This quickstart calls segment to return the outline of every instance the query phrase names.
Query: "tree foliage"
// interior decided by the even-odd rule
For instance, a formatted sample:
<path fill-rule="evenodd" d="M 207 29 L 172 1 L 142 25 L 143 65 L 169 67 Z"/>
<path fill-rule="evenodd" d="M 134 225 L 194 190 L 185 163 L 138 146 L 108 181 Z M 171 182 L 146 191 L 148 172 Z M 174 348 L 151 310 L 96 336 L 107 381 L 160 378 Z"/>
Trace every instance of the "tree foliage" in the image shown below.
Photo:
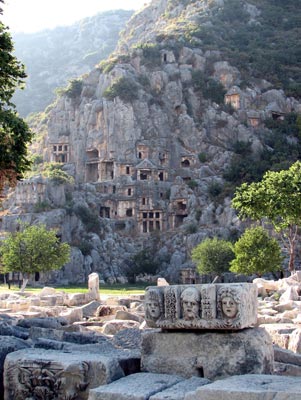
<path fill-rule="evenodd" d="M 70 257 L 70 246 L 66 243 L 61 243 L 56 235 L 56 231 L 47 229 L 45 225 L 23 225 L 20 231 L 9 234 L 3 241 L 0 248 L 1 259 L 5 272 L 19 272 L 23 274 L 24 279 L 27 279 L 29 274 L 37 272 L 46 272 L 52 270 L 61 268 L 64 264 L 68 262 Z"/>
<path fill-rule="evenodd" d="M 13 49 L 13 45 L 11 37 L 3 23 L 0 21 L 0 115 L 0 193 L 6 184 L 14 185 L 16 180 L 21 178 L 23 172 L 29 169 L 30 163 L 27 157 L 27 145 L 31 140 L 32 134 L 28 126 L 17 114 L 14 109 L 11 99 L 16 89 L 21 86 L 26 76 L 23 65 L 12 55 Z M 0 15 L 3 13 L 0 8 Z"/>
<path fill-rule="evenodd" d="M 278 172 L 272 171 L 266 172 L 261 181 L 248 184 L 246 182 L 236 189 L 235 195 L 232 201 L 232 205 L 238 212 L 239 217 L 243 219 L 250 218 L 255 221 L 259 221 L 265 218 L 272 224 L 276 232 L 280 233 L 289 254 L 289 271 L 294 271 L 295 255 L 295 251 L 297 240 L 298 229 L 301 224 L 301 162 L 297 161 L 287 170 L 283 170 Z"/>
<path fill-rule="evenodd" d="M 230 270 L 236 273 L 240 273 L 248 275 L 256 274 L 260 276 L 265 273 L 279 270 L 281 267 L 282 259 L 280 246 L 276 239 L 269 236 L 266 230 L 260 226 L 256 226 L 245 230 L 244 234 L 242 235 L 234 245 L 234 249 L 235 259 L 232 260 Z"/>
<path fill-rule="evenodd" d="M 234 257 L 233 249 L 231 242 L 215 237 L 213 239 L 209 238 L 206 239 L 198 245 L 192 250 L 192 259 L 196 264 L 198 272 L 201 274 L 211 273 L 220 274 L 224 272 L 229 271 L 230 263 Z"/>

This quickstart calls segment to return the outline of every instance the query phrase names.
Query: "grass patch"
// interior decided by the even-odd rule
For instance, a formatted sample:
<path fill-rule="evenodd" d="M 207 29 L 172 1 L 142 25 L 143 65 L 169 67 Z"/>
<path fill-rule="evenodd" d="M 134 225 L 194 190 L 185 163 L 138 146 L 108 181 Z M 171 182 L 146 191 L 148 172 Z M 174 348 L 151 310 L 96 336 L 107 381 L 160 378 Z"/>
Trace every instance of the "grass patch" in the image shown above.
<path fill-rule="evenodd" d="M 123 285 L 119 284 L 111 285 L 100 285 L 100 294 L 107 295 L 116 295 L 120 296 L 134 294 L 144 294 L 145 288 L 151 284 L 145 283 L 140 283 L 138 284 L 133 284 Z M 88 289 L 87 285 L 79 285 L 75 286 L 72 285 L 68 286 L 53 286 L 58 292 L 63 291 L 67 293 L 87 293 Z M 8 292 L 12 292 L 21 291 L 17 285 L 11 285 L 11 289 L 9 290 L 7 285 L 1 283 L 0 288 L 0 293 Z M 27 286 L 24 293 L 32 293 L 37 294 L 43 289 L 29 286 Z"/>

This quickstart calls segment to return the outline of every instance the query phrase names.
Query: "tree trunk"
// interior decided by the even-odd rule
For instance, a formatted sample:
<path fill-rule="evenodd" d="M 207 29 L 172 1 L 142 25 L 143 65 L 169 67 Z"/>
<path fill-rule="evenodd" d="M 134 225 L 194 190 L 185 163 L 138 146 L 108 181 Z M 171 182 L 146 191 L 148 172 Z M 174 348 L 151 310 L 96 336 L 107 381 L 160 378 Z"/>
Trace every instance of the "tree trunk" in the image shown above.
<path fill-rule="evenodd" d="M 29 280 L 26 276 L 23 276 L 22 285 L 20 291 L 22 293 L 24 293 L 26 286 Z"/>
<path fill-rule="evenodd" d="M 296 246 L 292 245 L 291 249 L 290 247 L 289 260 L 289 264 L 288 269 L 291 274 L 293 274 L 295 271 L 295 256 L 294 247 Z"/>

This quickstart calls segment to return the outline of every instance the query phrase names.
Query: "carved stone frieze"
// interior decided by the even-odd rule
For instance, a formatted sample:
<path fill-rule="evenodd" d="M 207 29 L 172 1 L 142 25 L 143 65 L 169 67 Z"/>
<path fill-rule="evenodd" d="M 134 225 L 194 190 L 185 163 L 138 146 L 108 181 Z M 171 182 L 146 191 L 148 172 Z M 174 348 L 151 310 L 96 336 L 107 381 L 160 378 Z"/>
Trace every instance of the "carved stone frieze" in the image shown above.
<path fill-rule="evenodd" d="M 145 297 L 145 316 L 148 326 L 157 328 L 168 329 L 222 329 L 236 330 L 254 326 L 257 321 L 257 285 L 250 283 L 235 283 L 233 284 L 180 285 L 162 287 L 150 287 L 146 288 Z"/>

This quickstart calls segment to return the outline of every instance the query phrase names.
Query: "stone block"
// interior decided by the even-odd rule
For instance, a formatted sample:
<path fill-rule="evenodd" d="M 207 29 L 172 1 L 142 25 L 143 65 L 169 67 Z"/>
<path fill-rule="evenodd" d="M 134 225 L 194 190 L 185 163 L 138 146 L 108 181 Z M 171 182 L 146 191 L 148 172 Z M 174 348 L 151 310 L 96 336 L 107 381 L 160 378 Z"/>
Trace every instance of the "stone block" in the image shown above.
<path fill-rule="evenodd" d="M 263 328 L 255 328 L 234 332 L 162 332 L 155 330 L 143 332 L 142 337 L 142 350 L 141 359 L 142 371 L 174 374 L 189 378 L 193 376 L 203 377 L 213 380 L 241 374 L 254 373 L 270 374 L 273 370 L 274 352 L 271 338 Z"/>
<path fill-rule="evenodd" d="M 301 378 L 295 377 L 268 375 L 247 374 L 242 376 L 236 376 L 223 380 L 217 381 L 211 384 L 200 387 L 194 392 L 189 393 L 185 396 L 185 400 L 214 400 L 218 399 L 227 400 L 294 400 L 300 400 L 301 396 Z"/>
<path fill-rule="evenodd" d="M 91 273 L 88 278 L 88 285 L 89 293 L 91 300 L 95 300 L 99 301 L 100 300 L 99 289 L 99 275 L 96 273 Z"/>
<path fill-rule="evenodd" d="M 186 380 L 186 379 L 169 388 L 162 391 L 150 397 L 150 400 L 184 400 L 186 393 L 196 390 L 199 387 L 211 383 L 211 381 L 203 378 L 193 377 L 191 378 Z"/>
<path fill-rule="evenodd" d="M 193 285 L 176 285 L 164 287 L 147 287 L 145 294 L 145 317 L 148 327 L 167 329 L 198 329 L 196 330 L 221 329 L 237 330 L 256 325 L 257 319 L 257 285 L 249 283 L 235 283 L 233 284 L 215 284 Z"/>
<path fill-rule="evenodd" d="M 118 332 L 124 329 L 135 328 L 139 328 L 140 324 L 141 323 L 131 320 L 113 320 L 111 321 L 107 321 L 103 326 L 103 333 L 107 335 L 114 335 Z"/>
<path fill-rule="evenodd" d="M 109 383 L 124 376 L 123 370 L 116 359 L 98 354 L 79 352 L 65 353 L 60 351 L 37 349 L 28 349 L 14 352 L 7 355 L 4 365 L 4 400 L 29 399 L 71 399 L 84 400 L 88 399 L 88 393 L 90 389 Z"/>
<path fill-rule="evenodd" d="M 4 390 L 3 385 L 3 374 L 4 362 L 6 357 L 9 353 L 13 352 L 30 347 L 30 345 L 24 340 L 15 337 L 7 336 L 2 336 L 1 334 L 0 339 L 0 399 L 3 400 L 3 394 Z"/>
<path fill-rule="evenodd" d="M 279 346 L 284 349 L 288 349 L 291 335 L 295 330 L 297 326 L 291 323 L 287 324 L 279 324 L 275 323 L 273 324 L 262 324 L 261 327 L 265 329 L 271 337 L 273 341 L 273 343 L 278 345 Z"/>
<path fill-rule="evenodd" d="M 172 386 L 184 379 L 180 377 L 172 375 L 145 373 L 139 373 L 130 375 L 108 385 L 103 386 L 90 390 L 88 400 L 147 400 L 154 394 Z"/>

